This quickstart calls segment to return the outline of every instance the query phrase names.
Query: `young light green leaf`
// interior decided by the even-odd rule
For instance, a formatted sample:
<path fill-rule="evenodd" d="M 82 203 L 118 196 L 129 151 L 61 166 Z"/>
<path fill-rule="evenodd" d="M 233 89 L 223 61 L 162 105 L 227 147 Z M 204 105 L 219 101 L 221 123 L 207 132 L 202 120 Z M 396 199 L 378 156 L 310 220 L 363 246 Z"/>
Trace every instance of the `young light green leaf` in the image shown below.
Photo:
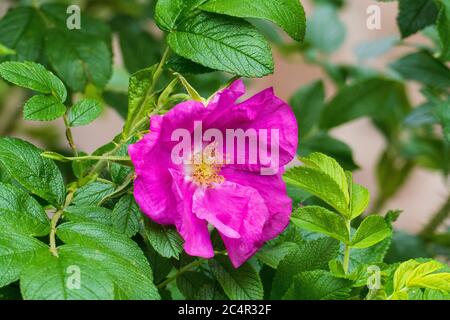
<path fill-rule="evenodd" d="M 25 141 L 15 138 L 4 137 L 0 139 L 0 162 L 11 176 L 27 189 L 31 192 L 46 200 L 50 203 L 58 207 L 63 204 L 65 197 L 65 185 L 61 174 L 54 162 L 52 160 L 41 157 L 42 150 Z"/>
<path fill-rule="evenodd" d="M 347 179 L 344 171 L 335 160 L 323 154 L 317 153 L 313 153 L 308 156 L 300 159 L 305 165 L 287 170 L 283 177 L 286 183 L 305 190 L 315 195 L 333 207 L 339 212 L 345 215 L 348 214 L 350 197 L 349 195 Z"/>
<path fill-rule="evenodd" d="M 268 20 L 276 24 L 282 28 L 294 39 L 302 42 L 305 34 L 306 25 L 305 12 L 299 0 L 281 0 L 277 1 L 267 0 L 251 1 L 253 0 L 209 0 L 202 4 L 199 8 L 205 11 L 237 17 L 244 18 L 255 18 Z"/>
<path fill-rule="evenodd" d="M 118 231 L 125 234 L 130 237 L 134 236 L 139 230 L 140 224 L 141 214 L 139 208 L 132 195 L 124 195 L 115 206 L 112 213 L 112 223 L 114 228 Z"/>
<path fill-rule="evenodd" d="M 344 300 L 349 297 L 351 289 L 351 281 L 344 279 L 334 277 L 330 272 L 321 270 L 303 272 L 293 278 L 293 284 L 284 296 L 283 299 L 308 300 Z"/>
<path fill-rule="evenodd" d="M 389 66 L 404 78 L 408 80 L 414 80 L 424 84 L 430 86 L 446 90 L 450 87 L 450 69 L 444 64 L 435 58 L 428 52 L 423 51 L 410 54 L 403 57 Z"/>
<path fill-rule="evenodd" d="M 3 287 L 13 282 L 18 280 L 22 271 L 39 251 L 44 251 L 49 252 L 47 246 L 43 243 L 31 237 L 17 233 L 11 232 L 2 232 L 0 238 L 0 287 Z"/>
<path fill-rule="evenodd" d="M 165 226 L 157 224 L 146 219 L 145 224 L 145 234 L 148 240 L 154 249 L 162 256 L 168 258 L 174 258 L 179 259 L 179 254 L 183 251 L 182 247 L 183 241 L 175 229 Z"/>
<path fill-rule="evenodd" d="M 352 183 L 351 208 L 351 220 L 352 220 L 359 216 L 365 211 L 369 204 L 370 199 L 370 195 L 368 190 L 364 187 L 358 184 L 354 183 Z"/>
<path fill-rule="evenodd" d="M 352 239 L 351 243 L 351 247 L 362 249 L 372 246 L 380 242 L 391 235 L 392 231 L 385 221 L 383 217 L 379 216 L 367 216 L 362 222 L 358 228 Z"/>
<path fill-rule="evenodd" d="M 52 96 L 36 95 L 27 101 L 24 107 L 23 114 L 25 120 L 47 121 L 51 121 L 56 119 L 64 115 L 66 111 L 65 105 L 61 103 L 58 99 Z"/>
<path fill-rule="evenodd" d="M 0 225 L 3 230 L 12 230 L 16 232 L 32 236 L 43 236 L 47 235 L 50 229 L 50 224 L 46 213 L 36 200 L 20 189 L 11 185 L 0 183 Z"/>
<path fill-rule="evenodd" d="M 74 195 L 73 202 L 75 204 L 78 206 L 97 206 L 104 197 L 114 192 L 115 186 L 112 184 L 100 182 L 92 182 L 78 189 L 77 190 Z"/>
<path fill-rule="evenodd" d="M 205 13 L 200 13 L 188 19 L 183 20 L 177 27 L 177 29 L 170 33 L 167 38 L 168 44 L 178 55 L 210 68 L 246 77 L 261 77 L 269 74 L 273 72 L 273 61 L 270 46 L 261 34 L 252 25 L 245 21 L 233 18 L 229 18 Z"/>
<path fill-rule="evenodd" d="M 91 99 L 83 99 L 78 102 L 69 109 L 68 116 L 68 122 L 70 127 L 84 126 L 90 123 L 99 117 L 102 111 L 102 107 L 98 101 Z"/>
<path fill-rule="evenodd" d="M 259 300 L 263 299 L 263 286 L 260 277 L 250 264 L 246 263 L 237 269 L 232 266 L 227 257 L 219 256 L 209 261 L 210 270 L 222 287 L 228 297 L 233 300 Z"/>
<path fill-rule="evenodd" d="M 401 32 L 403 39 L 415 33 L 429 25 L 433 24 L 437 18 L 438 10 L 436 5 L 433 1 L 425 0 L 399 0 L 399 13 L 397 18 L 397 22 Z"/>
<path fill-rule="evenodd" d="M 339 251 L 339 242 L 333 239 L 328 237 L 324 238 L 305 242 L 292 251 L 283 259 L 279 263 L 276 274 L 273 280 L 272 286 L 271 299 L 281 299 L 290 287 L 291 287 L 294 277 L 301 272 L 320 269 L 324 270 L 328 269 L 328 261 L 336 258 Z"/>
<path fill-rule="evenodd" d="M 292 215 L 291 220 L 296 226 L 310 231 L 322 233 L 339 240 L 345 243 L 349 243 L 349 233 L 343 218 L 337 214 L 322 207 L 316 206 L 308 206 L 297 209 Z"/>
<path fill-rule="evenodd" d="M 52 95 L 60 101 L 61 103 L 65 101 L 67 96 L 67 91 L 62 81 L 49 71 L 45 69 L 45 67 L 39 64 L 32 62 L 12 62 L 8 61 L 0 64 L 0 76 L 6 80 L 16 85 L 42 93 Z"/>
<path fill-rule="evenodd" d="M 103 270 L 95 267 L 90 260 L 82 259 L 78 256 L 72 255 L 70 251 L 61 250 L 58 257 L 53 256 L 48 250 L 41 250 L 21 275 L 20 284 L 23 297 L 28 300 L 110 300 L 114 299 L 114 284 Z"/>

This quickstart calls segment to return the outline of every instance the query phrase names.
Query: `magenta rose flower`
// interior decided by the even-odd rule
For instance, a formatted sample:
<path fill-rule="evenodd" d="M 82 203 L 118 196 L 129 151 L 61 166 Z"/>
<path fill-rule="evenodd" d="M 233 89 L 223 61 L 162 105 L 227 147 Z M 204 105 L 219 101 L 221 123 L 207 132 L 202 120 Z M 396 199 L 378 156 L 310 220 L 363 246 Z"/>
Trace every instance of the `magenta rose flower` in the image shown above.
<path fill-rule="evenodd" d="M 129 147 L 129 153 L 136 170 L 134 193 L 137 202 L 144 213 L 157 223 L 167 225 L 174 225 L 184 240 L 184 249 L 189 255 L 210 258 L 215 256 L 208 226 L 216 228 L 222 238 L 232 264 L 237 268 L 252 256 L 267 241 L 276 237 L 287 227 L 292 210 L 292 203 L 286 192 L 286 187 L 282 179 L 283 167 L 294 158 L 297 148 L 298 129 L 295 117 L 290 107 L 274 95 L 273 89 L 267 89 L 243 102 L 236 101 L 245 94 L 245 85 L 239 80 L 216 94 L 206 106 L 200 102 L 189 101 L 178 104 L 164 116 L 151 116 L 150 133 L 137 143 Z M 190 152 L 180 147 L 180 137 L 190 134 L 195 138 L 189 141 Z M 239 150 L 238 133 L 244 133 L 244 149 Z M 199 126 L 205 134 L 198 140 Z M 173 158 L 178 154 L 182 160 Z"/>

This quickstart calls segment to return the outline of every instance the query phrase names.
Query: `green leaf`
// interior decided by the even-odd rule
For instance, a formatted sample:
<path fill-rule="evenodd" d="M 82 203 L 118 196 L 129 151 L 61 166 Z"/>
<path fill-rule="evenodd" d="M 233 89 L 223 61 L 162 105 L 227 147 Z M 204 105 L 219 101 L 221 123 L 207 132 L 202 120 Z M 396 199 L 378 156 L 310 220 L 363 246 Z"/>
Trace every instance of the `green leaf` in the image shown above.
<path fill-rule="evenodd" d="M 397 22 L 401 32 L 402 37 L 405 38 L 432 24 L 436 21 L 437 17 L 438 11 L 436 4 L 432 1 L 426 0 L 399 0 L 399 13 L 397 18 Z"/>
<path fill-rule="evenodd" d="M 380 242 L 392 234 L 391 228 L 388 226 L 383 217 L 379 216 L 367 216 L 362 222 L 358 228 L 356 232 L 352 238 L 351 247 L 362 249 L 372 246 L 375 244 Z"/>
<path fill-rule="evenodd" d="M 278 25 L 290 35 L 294 39 L 302 42 L 305 34 L 306 25 L 305 12 L 299 0 L 281 0 L 277 1 L 267 0 L 251 1 L 253 0 L 209 0 L 202 4 L 199 8 L 205 11 L 237 17 L 244 18 L 255 18 L 268 20 Z"/>
<path fill-rule="evenodd" d="M 175 229 L 165 226 L 157 224 L 146 219 L 145 224 L 145 234 L 148 240 L 154 249 L 162 256 L 168 258 L 174 258 L 178 259 L 180 254 L 183 250 L 182 247 L 183 241 Z"/>
<path fill-rule="evenodd" d="M 32 236 L 43 236 L 47 235 L 50 229 L 50 223 L 46 213 L 36 200 L 22 190 L 11 185 L 0 183 L 0 225 L 2 230 L 12 230 L 16 232 Z"/>
<path fill-rule="evenodd" d="M 297 209 L 292 215 L 291 220 L 296 226 L 310 231 L 322 233 L 339 240 L 345 243 L 349 243 L 349 233 L 343 218 L 337 214 L 322 207 L 316 206 L 308 206 Z"/>
<path fill-rule="evenodd" d="M 133 195 L 124 195 L 115 206 L 111 216 L 112 220 L 113 227 L 120 232 L 125 234 L 130 237 L 134 236 L 139 230 L 141 214 L 139 208 L 134 199 Z"/>
<path fill-rule="evenodd" d="M 404 85 L 400 82 L 392 80 L 379 78 L 369 78 L 371 79 L 362 80 L 347 86 L 340 90 L 336 96 L 329 102 L 322 115 L 321 126 L 324 129 L 332 128 L 361 117 L 367 116 L 376 119 L 397 119 L 402 118 L 410 110 L 410 105 L 406 93 Z"/>
<path fill-rule="evenodd" d="M 352 248 L 350 250 L 350 254 L 349 273 L 353 272 L 362 266 L 366 265 L 382 263 L 392 240 L 388 238 L 372 246 L 364 249 Z M 341 245 L 340 254 L 340 260 L 342 263 L 344 252 L 344 247 L 345 246 Z"/>
<path fill-rule="evenodd" d="M 64 217 L 74 222 L 95 222 L 109 226 L 112 226 L 112 210 L 103 207 L 93 206 L 70 206 L 64 209 Z"/>
<path fill-rule="evenodd" d="M 124 134 L 128 136 L 142 117 L 146 116 L 155 108 L 155 99 L 154 95 L 149 95 L 149 91 L 153 85 L 153 79 L 156 66 L 153 66 L 137 72 L 131 76 L 129 84 L 128 97 L 128 113 L 124 128 Z"/>
<path fill-rule="evenodd" d="M 43 250 L 48 252 L 48 247 L 43 243 L 31 237 L 12 232 L 2 232 L 0 238 L 0 288 L 18 280 L 22 271 L 39 251 Z"/>
<path fill-rule="evenodd" d="M 259 300 L 263 299 L 263 286 L 260 277 L 250 264 L 246 263 L 238 269 L 234 268 L 226 257 L 219 256 L 209 261 L 210 270 L 222 287 L 228 297 L 233 300 Z"/>
<path fill-rule="evenodd" d="M 351 207 L 351 220 L 355 219 L 357 217 L 363 213 L 369 205 L 370 197 L 369 191 L 364 187 L 358 184 L 352 183 Z"/>
<path fill-rule="evenodd" d="M 321 52 L 329 54 L 337 50 L 341 46 L 345 39 L 346 35 L 346 30 L 345 26 L 339 17 L 335 6 L 325 3 L 316 6 L 312 16 L 307 20 L 306 37 L 305 42 Z M 323 31 L 327 29 L 327 33 Z"/>
<path fill-rule="evenodd" d="M 442 52 L 441 56 L 446 60 L 450 60 L 450 34 L 448 31 L 450 28 L 450 3 L 444 0 L 440 0 L 439 3 L 441 7 L 436 24 L 440 39 L 441 40 Z"/>
<path fill-rule="evenodd" d="M 50 63 L 57 73 L 67 84 L 73 91 L 83 91 L 88 83 L 92 83 L 100 88 L 104 87 L 112 75 L 112 55 L 110 49 L 107 44 L 96 37 L 93 37 L 76 30 L 56 29 L 51 29 L 47 34 L 45 44 L 45 48 L 48 59 Z"/>
<path fill-rule="evenodd" d="M 126 236 L 106 226 L 96 223 L 81 222 L 77 223 L 69 222 L 59 226 L 57 230 L 57 236 L 63 241 L 68 244 L 72 254 L 89 259 L 96 267 L 105 272 L 110 276 L 115 284 L 116 292 L 116 297 L 131 299 L 159 299 L 159 295 L 153 281 L 152 272 L 148 262 L 137 244 Z"/>
<path fill-rule="evenodd" d="M 176 282 L 178 288 L 183 295 L 187 299 L 194 299 L 199 291 L 204 285 L 212 282 L 211 279 L 202 273 L 189 271 L 189 272 L 184 273 L 177 277 Z"/>
<path fill-rule="evenodd" d="M 305 242 L 296 248 L 298 249 L 291 252 L 283 259 L 279 263 L 276 274 L 273 280 L 272 286 L 271 299 L 281 299 L 290 287 L 291 287 L 294 277 L 301 272 L 320 269 L 324 270 L 328 269 L 328 261 L 329 261 L 337 257 L 339 249 L 339 243 L 335 240 L 329 237 Z"/>
<path fill-rule="evenodd" d="M 63 204 L 65 197 L 65 185 L 61 174 L 54 162 L 52 160 L 41 157 L 42 150 L 25 141 L 15 138 L 4 137 L 0 139 L 0 162 L 14 179 L 31 192 L 46 200 L 50 203 L 58 207 Z"/>
<path fill-rule="evenodd" d="M 66 88 L 59 78 L 49 71 L 45 69 L 45 67 L 39 64 L 32 62 L 4 62 L 0 64 L 0 76 L 6 80 L 16 85 L 42 93 L 52 95 L 62 103 L 66 100 L 67 94 Z"/>
<path fill-rule="evenodd" d="M 46 28 L 45 23 L 37 10 L 32 7 L 19 6 L 10 10 L 6 14 L 0 21 L 0 43 L 16 51 L 16 54 L 10 58 L 21 61 L 27 60 L 32 61 L 36 61 L 40 56 L 42 49 L 42 44 Z"/>
<path fill-rule="evenodd" d="M 184 58 L 180 56 L 175 54 L 176 55 L 171 55 L 169 59 L 168 58 L 167 66 L 177 72 L 184 75 L 194 75 L 214 72 L 214 70 Z"/>
<path fill-rule="evenodd" d="M 319 80 L 301 88 L 291 97 L 290 104 L 293 109 L 298 122 L 299 132 L 299 140 L 303 140 L 312 130 L 312 129 L 318 125 L 322 111 L 324 106 L 325 94 L 324 86 L 323 82 Z"/>
<path fill-rule="evenodd" d="M 68 116 L 68 122 L 70 127 L 84 126 L 90 123 L 100 116 L 101 112 L 102 112 L 102 108 L 99 102 L 95 100 L 91 99 L 83 99 L 78 102 L 69 109 Z"/>
<path fill-rule="evenodd" d="M 345 300 L 349 297 L 351 289 L 351 281 L 344 279 L 334 277 L 330 272 L 322 270 L 317 270 L 313 271 L 303 272 L 294 277 L 293 283 L 283 299 L 294 300 Z"/>
<path fill-rule="evenodd" d="M 95 268 L 89 260 L 72 254 L 70 250 L 66 251 L 63 246 L 60 250 L 59 257 L 54 256 L 47 250 L 40 251 L 29 266 L 22 274 L 20 284 L 23 298 L 29 300 L 112 300 L 114 297 L 114 285 L 107 275 L 101 269 Z"/>
<path fill-rule="evenodd" d="M 74 195 L 73 202 L 75 204 L 78 206 L 97 206 L 101 201 L 104 197 L 114 192 L 115 186 L 112 184 L 100 182 L 92 182 L 78 189 L 77 190 Z"/>
<path fill-rule="evenodd" d="M 23 115 L 25 120 L 50 121 L 54 120 L 64 115 L 66 111 L 65 105 L 61 103 L 58 99 L 52 96 L 36 95 L 27 101 L 24 107 Z"/>
<path fill-rule="evenodd" d="M 155 7 L 155 21 L 159 28 L 165 31 L 171 31 L 176 29 L 177 23 L 199 5 L 206 0 L 158 0 Z"/>
<path fill-rule="evenodd" d="M 323 200 L 333 207 L 339 212 L 343 214 L 347 213 L 349 209 L 350 196 L 349 196 L 347 180 L 344 170 L 340 166 L 335 160 L 323 154 L 317 153 L 313 153 L 308 156 L 300 159 L 305 165 L 287 170 L 283 177 L 286 183 L 303 189 L 315 195 Z"/>
<path fill-rule="evenodd" d="M 442 125 L 444 135 L 448 143 L 449 141 L 450 143 L 450 99 L 449 101 L 443 102 L 442 102 L 438 105 L 436 109 L 437 116 Z"/>
<path fill-rule="evenodd" d="M 445 90 L 450 87 L 450 69 L 444 64 L 435 58 L 430 53 L 423 51 L 419 52 L 416 52 L 403 57 L 389 66 L 404 78 L 408 80 L 414 80 L 427 85 Z"/>
<path fill-rule="evenodd" d="M 436 272 L 444 269 L 445 266 L 440 262 L 433 260 L 421 263 L 414 260 L 409 260 L 400 265 L 395 272 L 394 277 L 394 296 L 399 292 L 406 289 L 407 290 L 411 288 L 427 288 L 446 292 L 450 291 L 450 272 Z"/>
<path fill-rule="evenodd" d="M 167 38 L 168 44 L 178 55 L 210 68 L 246 77 L 261 77 L 272 73 L 274 67 L 270 47 L 267 42 L 257 29 L 247 22 L 239 19 L 230 18 L 204 13 L 200 13 L 184 21 L 178 25 L 176 30 L 170 33 Z"/>
<path fill-rule="evenodd" d="M 262 262 L 275 269 L 277 268 L 278 264 L 282 261 L 284 257 L 290 253 L 298 248 L 298 244 L 291 242 L 281 242 L 274 245 L 270 245 L 266 244 L 262 249 L 260 249 L 256 255 L 258 259 Z"/>

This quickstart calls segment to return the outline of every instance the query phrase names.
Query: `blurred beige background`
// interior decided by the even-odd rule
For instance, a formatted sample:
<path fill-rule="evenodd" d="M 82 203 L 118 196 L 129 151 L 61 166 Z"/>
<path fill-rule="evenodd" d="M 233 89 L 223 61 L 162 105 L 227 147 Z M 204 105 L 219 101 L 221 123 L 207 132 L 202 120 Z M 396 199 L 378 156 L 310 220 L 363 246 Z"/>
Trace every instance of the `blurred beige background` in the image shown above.
<path fill-rule="evenodd" d="M 373 0 L 347 0 L 348 4 L 340 16 L 347 27 L 348 36 L 345 43 L 332 59 L 333 62 L 342 62 L 353 63 L 357 61 L 354 52 L 355 46 L 363 42 L 399 33 L 396 25 L 397 3 L 380 3 Z M 415 170 L 407 185 L 387 204 L 385 209 L 400 209 L 404 211 L 396 224 L 397 228 L 413 232 L 418 231 L 432 213 L 436 211 L 443 203 L 448 195 L 445 183 L 439 175 L 425 170 Z M 376 187 L 373 169 L 383 148 L 383 139 L 367 120 L 362 119 L 333 130 L 334 136 L 344 141 L 352 147 L 356 161 L 362 168 L 354 174 L 357 182 L 368 187 L 374 199 L 376 192 Z M 300 87 L 324 76 L 320 68 L 305 64 L 299 54 L 286 59 L 275 53 L 276 67 L 274 75 L 254 81 L 251 90 L 256 91 L 271 86 L 275 88 L 277 95 L 286 100 Z M 92 152 L 98 147 L 110 141 L 121 129 L 122 121 L 115 111 L 108 110 L 101 118 L 88 127 L 74 128 L 74 138 L 79 148 L 87 152 Z M 382 19 L 382 30 L 368 30 L 366 23 L 368 5 L 376 4 L 381 7 Z M 405 54 L 404 48 L 396 50 L 369 63 L 373 67 L 384 69 L 386 62 Z M 409 88 L 411 100 L 416 104 L 421 102 L 422 98 L 418 92 L 418 86 L 413 85 Z M 308 17 L 312 12 L 311 0 L 302 0 Z M 407 41 L 413 43 L 426 41 L 420 36 L 413 36 Z M 333 96 L 333 87 L 328 81 L 327 86 L 327 97 Z M 5 3 L 0 3 L 0 17 L 5 10 Z M 63 125 L 59 123 L 59 128 L 63 137 Z M 116 61 L 120 61 L 120 54 L 116 53 Z M 30 126 L 37 125 L 30 122 Z"/>

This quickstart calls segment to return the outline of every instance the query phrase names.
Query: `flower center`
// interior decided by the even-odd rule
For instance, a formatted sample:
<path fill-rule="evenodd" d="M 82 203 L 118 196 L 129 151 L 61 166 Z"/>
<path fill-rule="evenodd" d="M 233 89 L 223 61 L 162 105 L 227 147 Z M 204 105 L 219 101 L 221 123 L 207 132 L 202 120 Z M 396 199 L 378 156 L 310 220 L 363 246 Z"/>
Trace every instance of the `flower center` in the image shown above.
<path fill-rule="evenodd" d="M 224 182 L 225 178 L 219 174 L 223 165 L 223 161 L 217 157 L 215 144 L 210 144 L 201 152 L 196 153 L 193 157 L 192 166 L 192 180 L 197 184 L 201 186 L 207 187 L 211 187 L 213 183 L 219 184 Z"/>

